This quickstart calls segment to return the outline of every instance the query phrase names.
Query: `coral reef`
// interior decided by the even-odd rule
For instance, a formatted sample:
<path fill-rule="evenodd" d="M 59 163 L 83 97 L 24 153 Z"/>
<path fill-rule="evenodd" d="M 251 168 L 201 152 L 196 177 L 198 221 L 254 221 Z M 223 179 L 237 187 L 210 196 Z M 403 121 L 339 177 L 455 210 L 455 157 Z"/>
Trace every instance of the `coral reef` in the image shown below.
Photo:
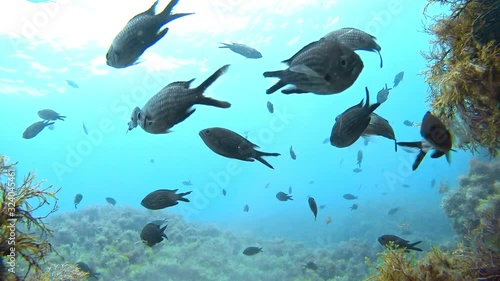
<path fill-rule="evenodd" d="M 29 173 L 23 180 L 21 185 L 16 187 L 16 174 L 15 165 L 18 163 L 8 164 L 4 156 L 0 156 L 0 273 L 0 280 L 17 280 L 23 275 L 25 279 L 32 268 L 36 272 L 42 270 L 42 263 L 53 250 L 50 242 L 46 239 L 52 235 L 52 231 L 47 226 L 43 220 L 58 209 L 56 195 L 59 189 L 55 189 L 51 186 L 42 189 L 43 182 L 36 182 L 36 177 L 34 173 Z M 55 200 L 55 204 L 48 210 L 46 216 L 40 217 L 34 215 L 34 212 L 40 212 L 50 204 L 49 200 Z M 24 274 L 19 274 L 24 271 Z"/>
<path fill-rule="evenodd" d="M 500 9 L 500 2 L 495 0 L 428 0 L 428 4 L 439 3 L 450 7 L 451 13 L 447 15 L 439 15 L 431 17 L 431 24 L 425 27 L 425 31 L 434 37 L 430 51 L 422 54 L 427 61 L 429 69 L 424 72 L 427 81 L 430 86 L 430 95 L 429 99 L 436 114 L 443 120 L 456 137 L 455 146 L 470 150 L 474 152 L 480 147 L 486 147 L 492 156 L 498 155 L 500 147 L 500 128 L 497 124 L 500 120 L 500 40 L 499 36 L 500 20 L 497 16 Z"/>

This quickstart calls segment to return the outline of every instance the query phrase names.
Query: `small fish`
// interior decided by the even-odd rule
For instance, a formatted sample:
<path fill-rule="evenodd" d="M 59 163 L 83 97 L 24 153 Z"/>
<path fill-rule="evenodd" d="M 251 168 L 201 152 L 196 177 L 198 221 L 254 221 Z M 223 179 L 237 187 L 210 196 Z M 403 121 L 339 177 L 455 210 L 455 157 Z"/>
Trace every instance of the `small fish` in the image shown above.
<path fill-rule="evenodd" d="M 358 150 L 357 157 L 357 163 L 360 168 L 361 166 L 362 161 L 363 159 L 363 154 L 362 150 Z"/>
<path fill-rule="evenodd" d="M 434 188 L 436 181 L 434 177 L 431 181 L 431 188 Z"/>
<path fill-rule="evenodd" d="M 29 126 L 23 133 L 22 137 L 25 139 L 30 139 L 35 137 L 36 136 L 46 127 L 54 124 L 54 122 L 44 121 L 38 121 Z"/>
<path fill-rule="evenodd" d="M 358 199 L 358 196 L 357 196 L 347 193 L 348 194 L 344 194 L 343 197 L 344 199 L 349 200 L 354 200 Z"/>
<path fill-rule="evenodd" d="M 405 125 L 409 127 L 410 127 L 414 126 L 414 122 L 408 121 L 410 120 L 406 120 L 402 123 Z"/>
<path fill-rule="evenodd" d="M 178 201 L 189 202 L 189 199 L 182 197 L 188 195 L 193 191 L 177 194 L 178 189 L 172 190 L 164 189 L 160 189 L 150 193 L 141 201 L 141 205 L 148 209 L 153 210 L 157 210 L 177 205 Z"/>
<path fill-rule="evenodd" d="M 353 171 L 354 173 L 358 173 L 362 172 L 362 169 L 360 168 L 354 168 Z"/>
<path fill-rule="evenodd" d="M 412 187 L 408 184 L 402 184 L 402 187 L 405 188 L 409 188 Z"/>
<path fill-rule="evenodd" d="M 192 184 L 190 180 L 186 180 L 188 181 L 182 181 L 182 184 L 188 186 L 192 186 Z"/>
<path fill-rule="evenodd" d="M 385 84 L 385 88 L 383 88 L 378 92 L 377 97 L 377 103 L 383 104 L 387 99 L 389 94 L 389 91 L 393 88 L 389 88 L 388 89 L 387 84 Z"/>
<path fill-rule="evenodd" d="M 386 194 L 387 196 L 387 192 L 382 192 L 381 195 L 385 196 Z"/>
<path fill-rule="evenodd" d="M 81 194 L 76 194 L 75 199 L 74 197 L 74 201 L 75 209 L 77 209 L 77 205 L 82 201 L 83 197 L 83 195 Z"/>
<path fill-rule="evenodd" d="M 332 221 L 331 216 L 330 218 L 329 216 L 325 218 L 325 222 L 327 225 L 331 223 Z"/>
<path fill-rule="evenodd" d="M 274 105 L 269 101 L 267 101 L 267 108 L 269 112 L 269 113 L 273 113 L 274 111 Z"/>
<path fill-rule="evenodd" d="M 291 194 L 292 192 L 292 188 L 293 187 L 289 186 L 288 193 Z"/>
<path fill-rule="evenodd" d="M 225 189 L 222 189 L 222 192 L 223 196 L 226 196 L 227 193 Z"/>
<path fill-rule="evenodd" d="M 164 232 L 168 226 L 166 225 L 160 229 L 160 225 L 152 223 L 148 223 L 143 229 L 141 232 L 140 237 L 142 242 L 148 246 L 151 247 L 163 241 L 163 238 L 166 238 L 168 241 L 168 238 Z"/>
<path fill-rule="evenodd" d="M 43 119 L 47 121 L 53 121 L 60 120 L 65 121 L 63 120 L 67 117 L 65 116 L 63 116 L 54 111 L 50 109 L 45 109 L 38 111 L 38 116 Z"/>
<path fill-rule="evenodd" d="M 256 150 L 257 146 L 240 135 L 228 129 L 216 127 L 200 130 L 199 135 L 205 144 L 215 153 L 228 158 L 238 159 L 244 161 L 253 162 L 255 159 L 273 170 L 275 168 L 262 158 L 264 156 L 279 156 L 279 153 L 273 153 L 263 152 Z"/>
<path fill-rule="evenodd" d="M 337 117 L 331 132 L 330 141 L 331 145 L 341 148 L 352 145 L 361 136 L 363 132 L 369 125 L 373 111 L 379 107 L 381 103 L 377 103 L 370 105 L 369 93 L 368 88 L 365 88 L 366 94 L 366 102 L 363 107 L 363 100 L 358 104 L 350 107 Z"/>
<path fill-rule="evenodd" d="M 326 208 L 326 205 L 321 205 L 320 204 L 319 209 L 323 209 Z"/>
<path fill-rule="evenodd" d="M 249 210 L 249 206 L 248 205 L 244 205 L 243 211 L 246 212 L 250 211 Z"/>
<path fill-rule="evenodd" d="M 378 238 L 379 243 L 383 245 L 383 246 L 387 246 L 390 245 L 389 242 L 393 242 L 394 245 L 400 248 L 406 248 L 404 252 L 409 252 L 409 250 L 422 251 L 422 249 L 414 247 L 423 241 L 419 241 L 412 243 L 408 241 L 394 235 L 383 235 Z"/>
<path fill-rule="evenodd" d="M 232 51 L 243 56 L 247 58 L 254 59 L 262 58 L 262 54 L 260 52 L 255 49 L 244 44 L 231 42 L 231 44 L 223 43 L 219 43 L 224 45 L 223 46 L 219 46 L 219 48 L 227 48 Z"/>
<path fill-rule="evenodd" d="M 287 193 L 282 192 L 278 192 L 276 195 L 276 198 L 280 201 L 284 201 L 293 200 L 292 197 L 292 196 L 285 194 Z"/>
<path fill-rule="evenodd" d="M 172 0 L 161 13 L 155 15 L 155 9 L 158 3 L 157 0 L 149 9 L 133 17 L 115 37 L 106 55 L 106 64 L 115 68 L 124 68 L 138 63 L 137 61 L 144 51 L 153 45 L 165 36 L 170 28 L 162 28 L 165 24 L 178 18 L 192 14 L 192 13 L 171 14 L 172 10 L 179 0 Z"/>
<path fill-rule="evenodd" d="M 322 143 L 325 144 L 329 143 L 329 137 L 328 137 L 324 139 Z"/>
<path fill-rule="evenodd" d="M 304 268 L 305 270 L 308 269 L 315 271 L 319 268 L 314 262 L 311 261 L 309 262 L 308 263 L 304 265 Z"/>
<path fill-rule="evenodd" d="M 312 211 L 315 218 L 315 222 L 316 221 L 318 209 L 317 206 L 315 199 L 313 197 L 309 197 L 308 199 L 308 203 L 311 210 Z"/>
<path fill-rule="evenodd" d="M 75 82 L 71 80 L 65 80 L 66 83 L 70 86 L 74 88 L 79 88 L 79 85 Z"/>
<path fill-rule="evenodd" d="M 290 155 L 293 160 L 296 160 L 296 155 L 292 147 L 292 145 L 289 150 Z"/>
<path fill-rule="evenodd" d="M 351 211 L 359 209 L 358 208 L 358 204 L 354 204 L 350 207 Z"/>
<path fill-rule="evenodd" d="M 95 278 L 97 280 L 100 273 L 96 272 L 89 267 L 86 263 L 82 262 L 77 262 L 76 265 L 79 269 L 81 271 L 85 273 L 87 273 L 87 277 L 91 278 Z"/>
<path fill-rule="evenodd" d="M 262 252 L 262 248 L 256 247 L 246 247 L 248 248 L 244 249 L 243 254 L 247 256 L 251 256 L 259 253 Z"/>
<path fill-rule="evenodd" d="M 83 132 L 86 134 L 84 135 L 88 135 L 88 131 L 85 125 L 86 124 L 82 122 L 83 128 Z"/>
<path fill-rule="evenodd" d="M 268 187 L 269 189 L 270 183 L 267 183 L 265 186 L 266 190 Z"/>
<path fill-rule="evenodd" d="M 341 158 L 339 162 L 339 167 L 342 167 L 344 159 L 345 158 Z"/>
<path fill-rule="evenodd" d="M 396 75 L 394 79 L 394 83 L 393 88 L 399 85 L 399 83 L 403 80 L 404 74 L 404 72 L 402 71 L 400 72 Z"/>
<path fill-rule="evenodd" d="M 364 135 L 362 135 L 363 139 L 364 139 L 363 142 L 364 146 L 367 146 L 369 143 L 370 142 L 369 138 Z M 368 127 L 367 128 L 368 130 Z M 365 130 L 366 132 L 366 129 Z"/>
<path fill-rule="evenodd" d="M 54 130 L 55 127 L 54 124 L 53 124 L 46 127 L 50 130 Z"/>
<path fill-rule="evenodd" d="M 116 201 L 115 199 L 110 197 L 107 197 L 105 198 L 108 203 L 114 206 L 116 205 Z"/>
<path fill-rule="evenodd" d="M 372 113 L 371 116 L 370 122 L 366 129 L 363 131 L 362 135 L 363 137 L 372 136 L 381 136 L 389 139 L 394 140 L 395 151 L 397 151 L 397 143 L 394 131 L 388 121 L 375 113 Z M 365 141 L 367 141 L 367 138 L 365 138 Z"/>
<path fill-rule="evenodd" d="M 314 184 L 314 181 L 312 180 L 308 182 L 310 183 L 308 184 Z"/>
<path fill-rule="evenodd" d="M 398 207 L 394 207 L 396 208 L 393 208 L 388 211 L 388 215 L 392 215 L 399 211 L 401 209 Z"/>
<path fill-rule="evenodd" d="M 150 163 L 153 163 L 151 164 L 155 163 L 155 160 L 154 159 L 150 159 Z"/>

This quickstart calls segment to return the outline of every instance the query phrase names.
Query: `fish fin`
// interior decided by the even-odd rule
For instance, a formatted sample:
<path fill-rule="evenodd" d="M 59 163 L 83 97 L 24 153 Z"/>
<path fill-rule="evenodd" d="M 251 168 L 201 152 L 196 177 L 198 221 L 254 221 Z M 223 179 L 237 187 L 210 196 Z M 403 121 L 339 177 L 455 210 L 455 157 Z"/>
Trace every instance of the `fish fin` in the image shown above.
<path fill-rule="evenodd" d="M 395 145 L 395 152 L 397 152 L 398 143 L 397 143 L 396 139 L 394 139 Z"/>
<path fill-rule="evenodd" d="M 280 156 L 280 154 L 278 153 L 270 153 L 258 151 L 256 151 L 257 155 L 253 158 L 256 158 L 254 159 L 262 163 L 272 169 L 274 169 L 274 167 L 261 157 L 264 156 Z"/>
<path fill-rule="evenodd" d="M 380 59 L 380 68 L 384 67 L 383 66 L 383 62 L 382 57 L 380 51 L 377 51 L 379 55 Z M 387 86 L 386 87 L 387 89 Z"/>
<path fill-rule="evenodd" d="M 218 107 L 221 108 L 228 108 L 232 105 L 230 103 L 225 101 L 221 101 L 207 97 L 203 96 L 202 96 L 197 99 L 196 104 L 201 104 Z"/>
<path fill-rule="evenodd" d="M 431 158 L 439 158 L 444 155 L 445 155 L 445 153 L 441 151 L 435 149 L 433 153 L 431 154 Z"/>
<path fill-rule="evenodd" d="M 421 243 L 423 241 L 418 241 L 410 244 L 408 244 L 408 248 L 406 249 L 410 249 L 418 251 L 422 251 L 422 249 L 414 247 L 415 246 Z"/>
<path fill-rule="evenodd" d="M 201 84 L 195 89 L 202 95 L 205 90 L 213 83 L 222 75 L 226 72 L 229 67 L 229 64 L 223 66 L 216 71 L 208 78 Z"/>
<path fill-rule="evenodd" d="M 419 154 L 417 156 L 413 165 L 412 166 L 412 170 L 415 171 L 418 167 L 422 161 L 426 154 L 427 153 L 422 150 L 420 150 Z"/>
<path fill-rule="evenodd" d="M 283 75 L 285 71 L 284 70 L 280 70 L 278 71 L 268 71 L 263 73 L 263 76 L 267 78 L 268 77 L 272 77 L 281 78 Z"/>
<path fill-rule="evenodd" d="M 219 48 L 230 48 L 233 46 L 230 44 L 220 42 L 220 44 L 223 44 L 223 46 L 219 46 Z"/>
<path fill-rule="evenodd" d="M 396 142 L 396 145 L 408 147 L 413 148 L 417 148 L 422 149 L 422 142 L 420 141 L 416 141 L 418 142 Z"/>
<path fill-rule="evenodd" d="M 151 45 L 154 45 L 155 44 L 166 35 L 169 29 L 170 28 L 166 28 L 157 33 L 155 38 Z"/>
<path fill-rule="evenodd" d="M 64 118 L 66 118 L 66 116 L 59 116 L 55 119 L 59 120 L 64 121 Z"/>
<path fill-rule="evenodd" d="M 189 15 L 190 15 L 195 13 L 187 13 L 171 14 L 172 10 L 174 7 L 179 1 L 180 0 L 172 0 L 165 8 L 162 12 L 155 16 L 157 17 L 161 20 L 162 24 L 163 25 L 178 18 Z"/>
<path fill-rule="evenodd" d="M 451 164 L 451 154 L 452 153 L 449 152 L 445 153 L 446 161 L 447 159 L 448 164 Z"/>
<path fill-rule="evenodd" d="M 285 83 L 281 80 L 279 80 L 279 81 L 268 89 L 266 90 L 266 94 L 271 94 L 275 92 L 281 88 L 287 85 L 286 83 Z"/>
<path fill-rule="evenodd" d="M 177 123 L 180 123 L 184 121 L 185 120 L 194 113 L 196 109 L 190 109 L 192 110 L 187 110 L 185 114 L 179 119 Z"/>
<path fill-rule="evenodd" d="M 309 67 L 303 64 L 298 64 L 300 65 L 295 65 L 289 68 L 288 70 L 293 72 L 298 73 L 304 74 L 310 76 L 322 78 L 324 77 Z"/>
<path fill-rule="evenodd" d="M 139 14 L 138 14 L 132 18 L 129 22 L 133 20 L 134 18 L 146 15 L 154 16 L 155 14 L 156 7 L 159 1 L 158 0 L 153 3 L 153 4 L 149 9 Z"/>
<path fill-rule="evenodd" d="M 185 202 L 190 202 L 190 200 L 186 198 L 182 197 L 188 195 L 193 191 L 191 191 L 187 192 L 178 194 L 179 196 L 179 198 L 177 200 Z"/>
<path fill-rule="evenodd" d="M 308 91 L 302 90 L 298 88 L 294 87 L 293 88 L 285 89 L 281 91 L 284 94 L 295 94 L 308 93 Z"/>

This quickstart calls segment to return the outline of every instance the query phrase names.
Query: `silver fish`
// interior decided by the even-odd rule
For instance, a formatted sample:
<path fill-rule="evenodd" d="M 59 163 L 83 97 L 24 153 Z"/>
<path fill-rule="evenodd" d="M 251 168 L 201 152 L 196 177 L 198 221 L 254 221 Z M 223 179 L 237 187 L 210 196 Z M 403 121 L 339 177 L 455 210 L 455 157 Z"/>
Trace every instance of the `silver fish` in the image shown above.
<path fill-rule="evenodd" d="M 350 49 L 339 42 L 326 40 L 323 39 L 312 43 L 306 49 L 300 51 L 290 59 L 284 62 L 289 62 L 289 68 L 284 70 L 264 72 L 264 77 L 276 77 L 280 79 L 277 83 L 268 89 L 265 93 L 270 94 L 289 84 L 294 85 L 294 87 L 280 91 L 285 94 L 306 93 L 324 94 L 323 95 L 340 93 L 350 87 L 358 77 L 363 68 L 363 63 L 358 55 Z"/>
<path fill-rule="evenodd" d="M 23 133 L 23 136 L 21 136 L 25 139 L 29 139 L 33 138 L 39 134 L 44 128 L 53 124 L 54 124 L 54 122 L 44 121 L 38 121 L 29 126 Z"/>
<path fill-rule="evenodd" d="M 395 141 L 395 151 L 397 151 L 397 148 L 395 134 L 393 129 L 387 120 L 383 118 L 375 113 L 372 113 L 371 116 L 370 122 L 367 128 L 363 131 L 362 136 L 373 136 L 371 135 L 381 136 Z"/>
<path fill-rule="evenodd" d="M 224 45 L 223 46 L 219 46 L 219 48 L 227 48 L 232 51 L 243 56 L 247 58 L 255 59 L 262 58 L 262 54 L 258 51 L 255 49 L 244 44 L 236 43 L 231 42 L 231 44 L 223 43 L 219 43 Z"/>
<path fill-rule="evenodd" d="M 389 90 L 393 89 L 392 88 L 388 88 L 387 85 L 388 84 L 385 84 L 385 88 L 383 88 L 378 92 L 377 97 L 377 102 L 380 103 L 384 103 L 387 99 L 389 94 Z"/>
<path fill-rule="evenodd" d="M 207 97 L 203 95 L 204 91 L 224 73 L 228 70 L 229 65 L 225 65 L 218 70 L 196 88 L 189 88 L 191 83 L 194 79 L 187 81 L 182 81 L 170 83 L 151 98 L 141 110 L 137 107 L 133 110 L 129 124 L 129 130 L 134 129 L 138 124 L 147 132 L 154 134 L 162 134 L 169 133 L 171 128 L 175 125 L 183 121 L 196 111 L 190 108 L 196 104 L 201 104 L 224 108 L 229 108 L 231 104 L 224 101 L 220 101 Z"/>
<path fill-rule="evenodd" d="M 373 111 L 380 106 L 380 102 L 370 105 L 369 93 L 368 88 L 365 88 L 366 94 L 366 102 L 363 107 L 363 99 L 360 103 L 349 108 L 337 117 L 331 132 L 330 141 L 331 145 L 341 148 L 346 147 L 351 145 L 361 136 L 363 132 L 369 125 Z"/>
<path fill-rule="evenodd" d="M 50 109 L 45 109 L 38 111 L 38 116 L 43 119 L 49 121 L 56 120 L 60 120 L 64 121 L 64 118 L 66 118 L 66 116 L 63 116 L 54 111 Z"/>
<path fill-rule="evenodd" d="M 296 155 L 292 147 L 293 146 L 291 146 L 289 151 L 290 155 L 293 160 L 296 160 Z"/>
<path fill-rule="evenodd" d="M 149 9 L 133 17 L 118 34 L 114 39 L 106 55 L 106 64 L 115 68 L 124 68 L 138 63 L 137 61 L 144 51 L 156 43 L 168 32 L 168 28 L 161 29 L 165 24 L 178 18 L 192 14 L 192 13 L 171 14 L 172 10 L 179 0 L 172 0 L 162 12 L 155 15 L 155 9 L 158 3 L 157 0 Z"/>
<path fill-rule="evenodd" d="M 404 74 L 404 72 L 402 71 L 400 72 L 396 75 L 394 79 L 394 83 L 393 88 L 399 85 L 399 83 L 403 80 Z"/>

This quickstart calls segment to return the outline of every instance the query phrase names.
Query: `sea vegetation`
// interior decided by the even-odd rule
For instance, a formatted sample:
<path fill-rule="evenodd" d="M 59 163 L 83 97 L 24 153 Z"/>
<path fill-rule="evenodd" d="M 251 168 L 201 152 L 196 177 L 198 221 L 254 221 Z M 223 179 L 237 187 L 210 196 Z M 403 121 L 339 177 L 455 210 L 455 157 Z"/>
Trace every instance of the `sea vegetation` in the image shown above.
<path fill-rule="evenodd" d="M 455 137 L 455 146 L 474 152 L 481 147 L 487 148 L 491 156 L 496 156 L 500 149 L 500 97 L 500 17 L 500 0 L 429 0 L 424 14 L 430 19 L 430 24 L 424 27 L 426 32 L 434 37 L 431 43 L 430 51 L 421 53 L 428 62 L 428 70 L 424 71 L 430 90 L 429 100 L 432 105 L 434 113 L 441 117 Z M 450 7 L 451 13 L 432 16 L 428 15 L 428 6 L 437 3 Z"/>

